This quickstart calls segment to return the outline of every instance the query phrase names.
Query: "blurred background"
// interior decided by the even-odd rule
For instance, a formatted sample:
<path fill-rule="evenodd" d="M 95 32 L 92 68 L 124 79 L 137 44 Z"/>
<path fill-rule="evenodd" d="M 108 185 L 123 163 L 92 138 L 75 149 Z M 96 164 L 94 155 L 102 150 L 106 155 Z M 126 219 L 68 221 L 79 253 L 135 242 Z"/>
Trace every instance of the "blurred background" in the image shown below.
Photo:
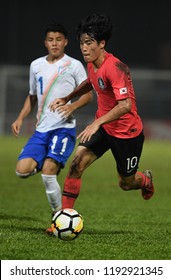
<path fill-rule="evenodd" d="M 114 33 L 106 49 L 115 55 L 128 65 L 131 71 L 137 100 L 138 109 L 144 123 L 146 136 L 150 138 L 171 139 L 171 47 L 170 14 L 169 1 L 135 1 L 128 1 L 126 2 L 109 0 L 96 2 L 92 0 L 82 1 L 42 1 L 32 1 L 6 0 L 1 3 L 0 14 L 0 27 L 1 41 L 0 64 L 0 135 L 11 134 L 11 124 L 16 118 L 28 93 L 29 87 L 29 66 L 32 60 L 47 54 L 44 45 L 44 28 L 45 24 L 54 19 L 60 22 L 68 29 L 69 35 L 69 44 L 66 49 L 66 53 L 84 62 L 79 48 L 79 44 L 75 36 L 75 30 L 77 25 L 82 18 L 93 12 L 108 14 L 112 19 L 114 26 Z M 78 131 L 84 128 L 86 124 L 90 123 L 94 115 L 96 108 L 96 95 L 92 104 L 82 109 L 76 113 Z M 25 135 L 30 135 L 34 129 L 36 111 L 34 111 L 26 120 L 21 133 Z"/>

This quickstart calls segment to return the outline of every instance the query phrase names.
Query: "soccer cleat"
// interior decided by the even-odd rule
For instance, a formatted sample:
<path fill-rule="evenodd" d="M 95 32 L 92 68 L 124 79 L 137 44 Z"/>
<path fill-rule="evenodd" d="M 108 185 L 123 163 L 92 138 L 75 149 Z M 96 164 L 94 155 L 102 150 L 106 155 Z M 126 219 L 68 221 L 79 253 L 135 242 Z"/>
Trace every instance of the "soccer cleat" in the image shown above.
<path fill-rule="evenodd" d="M 150 170 L 146 170 L 142 173 L 148 178 L 149 178 L 149 182 L 146 187 L 145 187 L 140 191 L 142 191 L 142 195 L 145 200 L 148 200 L 153 196 L 154 192 L 154 186 L 152 180 L 152 171 Z"/>
<path fill-rule="evenodd" d="M 52 236 L 53 235 L 53 231 L 51 227 L 50 227 L 46 229 L 46 232 L 47 234 Z"/>
<path fill-rule="evenodd" d="M 50 227 L 46 229 L 46 232 L 47 234 L 52 236 L 53 234 L 53 232 L 52 227 Z M 52 214 L 52 219 L 53 217 L 56 213 L 58 211 L 53 211 Z"/>

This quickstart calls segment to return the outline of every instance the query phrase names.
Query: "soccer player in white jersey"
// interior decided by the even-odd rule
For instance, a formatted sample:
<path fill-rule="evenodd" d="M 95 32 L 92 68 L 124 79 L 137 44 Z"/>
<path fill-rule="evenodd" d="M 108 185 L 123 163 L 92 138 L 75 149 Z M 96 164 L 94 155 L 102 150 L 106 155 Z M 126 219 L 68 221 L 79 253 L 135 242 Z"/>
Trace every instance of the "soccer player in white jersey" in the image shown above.
<path fill-rule="evenodd" d="M 61 189 L 57 179 L 60 169 L 64 167 L 75 146 L 76 140 L 76 121 L 72 113 L 77 109 L 89 103 L 92 99 L 92 93 L 86 94 L 72 103 L 67 103 L 63 114 L 51 112 L 48 106 L 56 97 L 65 97 L 68 93 L 72 91 L 86 79 L 87 75 L 84 66 L 80 61 L 65 54 L 65 48 L 68 44 L 67 33 L 66 29 L 60 24 L 54 23 L 49 23 L 45 29 L 45 39 L 44 43 L 47 50 L 48 54 L 33 61 L 30 66 L 30 76 L 29 81 L 30 89 L 23 106 L 17 118 L 13 123 L 11 127 L 14 135 L 18 136 L 24 120 L 32 110 L 37 101 L 38 103 L 37 118 L 37 122 L 35 130 L 33 134 L 27 142 L 18 158 L 16 166 L 16 174 L 21 178 L 27 178 L 41 171 L 42 180 L 45 187 L 48 200 L 52 210 L 52 214 L 61 208 Z"/>

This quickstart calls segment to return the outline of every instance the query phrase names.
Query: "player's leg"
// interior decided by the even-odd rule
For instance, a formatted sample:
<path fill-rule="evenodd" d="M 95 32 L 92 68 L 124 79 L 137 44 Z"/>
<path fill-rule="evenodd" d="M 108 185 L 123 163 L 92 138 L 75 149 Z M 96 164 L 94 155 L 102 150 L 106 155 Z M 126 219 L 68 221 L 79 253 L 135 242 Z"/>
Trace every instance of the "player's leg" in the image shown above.
<path fill-rule="evenodd" d="M 141 189 L 142 195 L 145 200 L 147 200 L 151 198 L 153 196 L 154 192 L 154 187 L 152 179 L 152 171 L 150 170 L 144 170 L 146 171 L 142 172 L 137 171 L 135 174 L 128 177 L 118 174 L 119 180 L 119 186 L 124 190 L 132 190 Z"/>
<path fill-rule="evenodd" d="M 36 170 L 37 164 L 37 163 L 34 159 L 30 158 L 22 158 L 24 159 L 18 160 L 16 167 L 16 171 L 15 171 L 17 176 L 21 178 L 28 178 L 28 177 L 33 175 L 37 173 L 37 168 Z"/>
<path fill-rule="evenodd" d="M 61 189 L 57 180 L 57 175 L 60 169 L 60 168 L 64 168 L 65 164 L 73 151 L 75 146 L 76 140 L 76 133 L 75 128 L 71 129 L 67 129 L 61 128 L 62 129 L 57 129 L 53 131 L 50 135 L 48 149 L 47 158 L 44 164 L 42 172 L 42 177 L 46 190 L 46 195 L 47 193 L 48 200 L 52 208 L 53 213 L 61 208 Z"/>
<path fill-rule="evenodd" d="M 42 175 L 41 173 L 43 183 L 45 187 L 46 191 L 47 198 L 52 210 L 52 213 L 56 213 L 57 211 L 61 209 L 61 188 L 58 182 L 57 177 L 57 173 L 58 173 L 60 169 L 60 165 L 58 162 L 51 158 L 46 158 L 42 169 Z"/>
<path fill-rule="evenodd" d="M 61 209 L 61 188 L 58 182 L 58 175 L 60 171 L 61 168 L 64 168 L 67 161 L 74 149 L 76 141 L 76 135 L 75 137 L 76 132 L 74 127 L 74 129 L 65 129 L 61 128 L 61 129 L 54 130 L 53 133 L 51 131 L 51 136 L 49 140 L 48 150 L 47 157 L 44 163 L 42 170 L 42 179 L 46 190 L 46 194 L 50 205 L 52 210 L 52 216 L 59 210 Z M 52 233 L 52 229 L 47 227 L 46 232 L 51 235 Z"/>
<path fill-rule="evenodd" d="M 72 161 L 70 165 L 68 174 L 65 180 L 62 198 L 62 208 L 73 208 L 76 200 L 80 192 L 81 184 L 82 183 L 81 179 L 82 175 L 86 168 L 92 164 L 97 158 L 97 156 L 90 150 L 85 147 L 81 146 L 78 146 L 73 160 Z"/>
<path fill-rule="evenodd" d="M 46 147 L 44 139 L 45 138 L 46 140 L 45 133 L 40 133 L 36 131 L 35 131 L 26 144 L 23 148 L 22 151 L 19 156 L 18 159 L 16 166 L 16 175 L 20 177 L 21 178 L 27 178 L 32 175 L 36 174 L 37 172 L 41 170 L 46 154 Z"/>
<path fill-rule="evenodd" d="M 143 198 L 147 200 L 151 198 L 154 192 L 154 186 L 152 180 L 152 174 L 151 170 L 147 170 L 143 172 L 141 172 L 137 171 L 142 151 L 144 140 L 144 138 L 143 131 L 139 136 L 131 139 L 114 139 L 114 140 L 117 144 L 117 145 L 113 144 L 113 149 L 112 151 L 115 157 L 117 164 L 117 168 L 119 180 L 119 186 L 124 190 L 132 190 L 141 189 L 142 191 Z"/>
<path fill-rule="evenodd" d="M 105 135 L 104 131 L 101 127 L 91 138 L 90 140 L 85 142 L 86 143 L 79 143 L 79 145 L 77 148 L 74 158 L 71 163 L 70 165 L 68 174 L 65 180 L 63 193 L 62 198 L 62 208 L 73 208 L 76 200 L 80 192 L 81 184 L 81 178 L 86 168 L 90 166 L 96 159 L 100 157 L 109 149 L 109 145 Z"/>

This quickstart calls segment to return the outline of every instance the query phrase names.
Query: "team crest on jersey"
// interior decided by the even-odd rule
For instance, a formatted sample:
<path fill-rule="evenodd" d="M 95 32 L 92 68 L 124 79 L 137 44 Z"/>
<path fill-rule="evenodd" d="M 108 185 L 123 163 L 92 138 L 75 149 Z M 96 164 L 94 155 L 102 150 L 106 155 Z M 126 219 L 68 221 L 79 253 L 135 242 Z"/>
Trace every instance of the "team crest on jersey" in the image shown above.
<path fill-rule="evenodd" d="M 98 83 L 99 87 L 103 90 L 105 87 L 105 86 L 104 82 L 102 78 L 98 78 Z"/>
<path fill-rule="evenodd" d="M 58 75 L 63 75 L 67 72 L 68 68 L 71 64 L 71 63 L 72 62 L 68 61 L 63 65 L 59 66 L 58 71 Z"/>

